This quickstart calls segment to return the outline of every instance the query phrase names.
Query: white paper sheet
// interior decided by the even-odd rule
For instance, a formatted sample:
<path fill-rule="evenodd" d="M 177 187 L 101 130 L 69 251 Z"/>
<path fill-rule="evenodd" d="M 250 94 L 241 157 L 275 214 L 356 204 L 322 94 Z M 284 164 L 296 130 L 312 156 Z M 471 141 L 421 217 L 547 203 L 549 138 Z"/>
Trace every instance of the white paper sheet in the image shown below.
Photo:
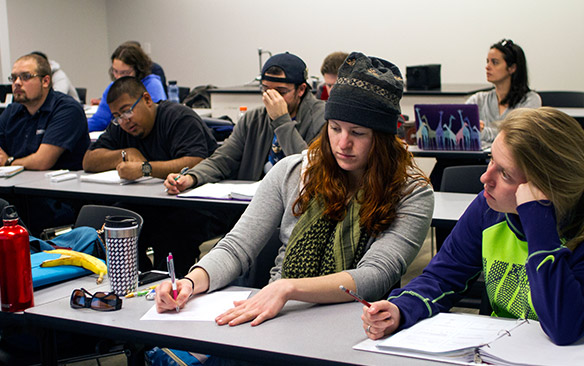
<path fill-rule="evenodd" d="M 181 197 L 209 198 L 214 199 L 228 199 L 251 200 L 255 193 L 260 183 L 259 181 L 252 183 L 236 183 L 238 184 L 221 182 L 215 183 L 207 183 L 194 189 L 179 194 L 178 196 Z"/>
<path fill-rule="evenodd" d="M 118 172 L 114 170 L 113 170 L 92 174 L 82 175 L 79 177 L 81 181 L 96 183 L 113 184 L 121 184 L 121 185 L 139 182 L 152 179 L 152 177 L 141 177 L 135 180 L 129 180 L 120 178 Z"/>
<path fill-rule="evenodd" d="M 180 312 L 172 312 L 158 313 L 154 305 L 140 320 L 157 320 L 170 321 L 174 320 L 185 321 L 214 321 L 216 317 L 234 306 L 232 302 L 247 299 L 252 291 L 219 291 L 213 293 L 198 295 L 191 299 Z"/>

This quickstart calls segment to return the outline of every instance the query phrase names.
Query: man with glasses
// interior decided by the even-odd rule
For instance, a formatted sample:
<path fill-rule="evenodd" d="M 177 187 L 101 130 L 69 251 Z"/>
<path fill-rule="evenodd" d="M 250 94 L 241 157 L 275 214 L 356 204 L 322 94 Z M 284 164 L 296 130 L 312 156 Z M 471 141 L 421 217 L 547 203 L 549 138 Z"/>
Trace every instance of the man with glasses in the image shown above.
<path fill-rule="evenodd" d="M 263 92 L 262 98 L 264 106 L 248 112 L 239 120 L 231 134 L 212 156 L 183 175 L 170 174 L 165 182 L 169 194 L 176 194 L 188 188 L 227 179 L 248 180 L 260 180 L 275 163 L 285 156 L 301 152 L 317 136 L 325 122 L 324 117 L 324 101 L 317 100 L 311 92 L 307 80 L 307 69 L 305 63 L 298 57 L 287 52 L 275 55 L 268 59 L 262 69 L 261 87 Z"/>
<path fill-rule="evenodd" d="M 117 169 L 121 178 L 133 180 L 145 176 L 152 176 L 164 179 L 171 172 L 179 171 L 185 167 L 191 168 L 213 153 L 217 144 L 211 132 L 193 110 L 183 105 L 166 101 L 155 103 L 143 84 L 135 77 L 128 76 L 117 79 L 113 84 L 107 95 L 107 102 L 112 114 L 111 122 L 103 134 L 90 147 L 83 160 L 84 171 L 95 172 Z"/>
<path fill-rule="evenodd" d="M 121 178 L 133 180 L 145 176 L 164 178 L 170 173 L 195 166 L 216 151 L 217 144 L 210 130 L 192 109 L 183 105 L 167 101 L 155 103 L 140 80 L 134 77 L 126 76 L 118 79 L 113 83 L 107 95 L 107 102 L 112 115 L 111 121 L 105 131 L 89 148 L 83 160 L 83 170 L 90 172 L 99 172 L 116 169 Z M 175 258 L 176 272 L 180 274 L 186 273 L 199 254 L 198 246 L 191 245 L 200 239 L 200 235 L 206 235 L 205 230 L 198 231 L 192 229 L 192 220 L 197 223 L 198 212 L 181 208 L 166 209 L 162 215 L 160 208 L 138 205 L 124 206 L 141 214 L 145 221 L 139 241 L 139 263 L 141 272 L 149 270 L 152 265 L 146 256 L 146 249 L 151 246 L 154 250 L 154 266 L 158 269 L 166 269 L 166 257 L 171 251 Z M 165 230 L 160 230 L 162 224 Z"/>
<path fill-rule="evenodd" d="M 71 97 L 62 93 L 53 91 L 50 66 L 47 60 L 38 55 L 30 54 L 21 57 L 15 61 L 9 80 L 12 84 L 13 101 L 0 116 L 0 165 L 21 165 L 30 170 L 64 169 L 77 170 L 81 169 L 83 156 L 90 142 L 85 114 L 80 104 Z"/>

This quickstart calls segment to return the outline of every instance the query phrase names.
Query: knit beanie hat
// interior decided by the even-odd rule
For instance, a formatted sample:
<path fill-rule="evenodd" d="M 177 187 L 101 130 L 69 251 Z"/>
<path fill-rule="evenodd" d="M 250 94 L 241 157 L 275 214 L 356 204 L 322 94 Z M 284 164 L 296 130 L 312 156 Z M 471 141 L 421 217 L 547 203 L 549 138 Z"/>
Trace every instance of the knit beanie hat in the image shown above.
<path fill-rule="evenodd" d="M 357 124 L 377 131 L 397 134 L 397 120 L 401 112 L 399 103 L 403 93 L 403 81 L 402 76 L 397 66 L 383 59 L 372 57 L 368 57 L 358 52 L 352 52 L 346 59 L 339 69 L 338 78 L 331 90 L 325 109 L 325 120 L 333 119 Z"/>

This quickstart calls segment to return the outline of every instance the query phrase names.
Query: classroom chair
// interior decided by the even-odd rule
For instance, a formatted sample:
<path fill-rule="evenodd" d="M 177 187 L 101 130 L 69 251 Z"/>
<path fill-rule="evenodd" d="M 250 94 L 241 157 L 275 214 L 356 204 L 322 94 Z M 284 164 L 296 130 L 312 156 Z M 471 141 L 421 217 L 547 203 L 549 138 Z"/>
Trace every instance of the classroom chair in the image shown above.
<path fill-rule="evenodd" d="M 464 166 L 453 166 L 445 168 L 443 173 L 441 185 L 441 191 L 449 192 L 477 194 L 483 190 L 483 185 L 480 181 L 480 177 L 487 169 L 487 165 L 468 165 Z M 464 298 L 462 298 L 455 306 L 460 307 L 479 309 L 480 313 L 486 315 L 490 315 L 491 311 L 486 292 L 483 273 L 469 290 Z M 437 251 L 439 249 L 446 238 L 450 233 L 454 226 L 447 227 L 436 228 L 436 239 Z"/>
<path fill-rule="evenodd" d="M 547 106 L 561 108 L 584 108 L 584 92 L 574 91 L 538 91 L 537 93 L 539 94 L 542 100 L 542 106 Z"/>
<path fill-rule="evenodd" d="M 76 87 L 75 89 L 77 93 L 80 100 L 80 103 L 83 105 L 87 104 L 86 103 L 87 88 L 78 88 Z"/>

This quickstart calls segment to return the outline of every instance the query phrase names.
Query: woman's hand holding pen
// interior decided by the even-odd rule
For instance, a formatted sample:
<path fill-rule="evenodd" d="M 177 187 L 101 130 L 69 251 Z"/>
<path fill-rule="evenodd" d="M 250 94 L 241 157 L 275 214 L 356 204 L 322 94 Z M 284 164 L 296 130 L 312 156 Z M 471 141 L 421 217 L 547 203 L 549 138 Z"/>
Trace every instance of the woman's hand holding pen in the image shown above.
<path fill-rule="evenodd" d="M 175 311 L 178 305 L 182 309 L 193 294 L 191 282 L 187 280 L 181 279 L 176 282 L 178 294 L 176 300 L 173 299 L 173 289 L 170 281 L 166 281 L 160 284 L 156 289 L 156 306 L 157 312 Z"/>
<path fill-rule="evenodd" d="M 374 340 L 379 339 L 394 332 L 398 327 L 400 323 L 401 315 L 398 307 L 394 304 L 386 300 L 383 300 L 372 303 L 370 307 L 364 306 L 361 318 L 363 322 L 363 328 L 369 338 Z"/>
<path fill-rule="evenodd" d="M 190 175 L 186 175 L 173 173 L 168 175 L 166 180 L 164 181 L 164 185 L 168 194 L 172 194 L 174 195 L 179 193 L 189 188 L 194 185 L 194 178 Z"/>
<path fill-rule="evenodd" d="M 209 287 L 209 278 L 207 272 L 201 268 L 196 268 L 187 275 L 192 281 L 192 282 L 185 278 L 176 281 L 177 290 L 178 294 L 175 301 L 173 298 L 173 290 L 171 281 L 166 281 L 160 284 L 156 289 L 156 308 L 159 313 L 170 311 L 176 311 L 177 306 L 183 308 L 192 295 L 207 291 Z"/>

